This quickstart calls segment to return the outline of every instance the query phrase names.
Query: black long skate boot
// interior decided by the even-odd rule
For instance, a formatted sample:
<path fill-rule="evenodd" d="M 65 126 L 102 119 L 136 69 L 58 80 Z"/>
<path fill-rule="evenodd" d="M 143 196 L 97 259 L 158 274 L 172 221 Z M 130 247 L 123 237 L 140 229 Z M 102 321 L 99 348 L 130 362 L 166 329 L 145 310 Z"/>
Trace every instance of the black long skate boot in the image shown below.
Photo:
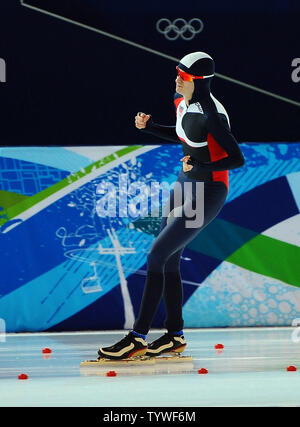
<path fill-rule="evenodd" d="M 148 345 L 148 349 L 145 356 L 151 356 L 153 357 L 158 356 L 164 353 L 181 353 L 184 351 L 187 344 L 185 339 L 183 335 L 179 336 L 173 335 L 169 333 L 165 333 L 165 334 Z"/>
<path fill-rule="evenodd" d="M 101 348 L 98 351 L 99 358 L 102 358 L 118 360 L 127 359 L 133 357 L 142 356 L 146 354 L 148 347 L 146 341 L 142 338 L 136 336 L 130 331 L 125 337 L 115 344 L 109 347 Z"/>

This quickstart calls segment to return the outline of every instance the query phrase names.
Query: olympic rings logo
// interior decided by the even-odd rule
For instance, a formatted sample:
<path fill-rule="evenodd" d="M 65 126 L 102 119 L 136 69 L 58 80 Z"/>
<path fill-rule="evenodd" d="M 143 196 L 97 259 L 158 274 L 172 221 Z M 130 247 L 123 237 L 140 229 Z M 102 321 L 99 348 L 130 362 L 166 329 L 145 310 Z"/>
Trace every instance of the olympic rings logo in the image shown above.
<path fill-rule="evenodd" d="M 174 41 L 180 37 L 184 40 L 192 40 L 195 36 L 195 35 L 200 33 L 203 29 L 204 25 L 201 19 L 197 18 L 193 18 L 188 22 L 182 18 L 178 18 L 173 21 L 173 24 L 168 18 L 162 18 L 156 22 L 156 27 L 157 31 L 165 36 L 167 40 Z"/>

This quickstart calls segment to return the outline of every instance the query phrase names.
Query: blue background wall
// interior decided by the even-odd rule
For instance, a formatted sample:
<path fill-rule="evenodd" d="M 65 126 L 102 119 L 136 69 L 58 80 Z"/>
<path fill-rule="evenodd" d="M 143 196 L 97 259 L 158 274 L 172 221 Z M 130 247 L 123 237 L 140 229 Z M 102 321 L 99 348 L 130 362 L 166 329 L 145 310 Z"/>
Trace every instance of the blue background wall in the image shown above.
<path fill-rule="evenodd" d="M 133 181 L 149 185 L 153 182 L 173 184 L 181 166 L 182 147 L 178 145 L 125 147 L 121 150 L 111 147 L 91 147 L 66 148 L 60 147 L 4 148 L 0 151 L 0 198 L 3 209 L 0 213 L 0 290 L 0 317 L 5 320 L 7 331 L 26 331 L 131 328 L 138 312 L 145 280 L 147 252 L 159 229 L 160 217 L 145 216 L 137 205 L 138 216 L 120 216 L 117 205 L 116 216 L 99 217 L 96 207 L 107 193 L 99 193 L 99 183 L 114 185 L 118 196 L 120 175 L 125 174 L 128 187 Z M 299 223 L 300 219 L 300 144 L 260 144 L 241 144 L 246 161 L 245 167 L 230 171 L 230 189 L 225 205 L 219 214 L 184 250 L 181 260 L 181 270 L 184 292 L 184 313 L 185 327 L 276 325 L 291 325 L 293 319 L 300 317 L 300 271 L 299 267 L 300 245 Z M 119 268 L 112 236 L 129 252 L 120 256 Z M 161 304 L 154 320 L 153 327 L 163 327 L 164 308 Z M 127 195 L 127 207 L 139 200 Z M 109 249 L 110 254 L 103 253 L 102 248 Z M 147 211 L 150 215 L 150 197 Z M 160 197 L 161 204 L 167 200 Z"/>

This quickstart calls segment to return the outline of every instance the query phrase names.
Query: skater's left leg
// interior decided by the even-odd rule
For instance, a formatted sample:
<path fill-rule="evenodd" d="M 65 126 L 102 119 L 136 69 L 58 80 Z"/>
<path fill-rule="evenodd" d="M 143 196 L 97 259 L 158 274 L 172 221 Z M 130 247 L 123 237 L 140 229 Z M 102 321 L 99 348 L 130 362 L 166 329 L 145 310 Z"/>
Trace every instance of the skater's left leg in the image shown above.
<path fill-rule="evenodd" d="M 139 314 L 134 325 L 133 330 L 141 334 L 147 335 L 154 316 L 158 307 L 160 301 L 162 297 L 165 284 L 165 266 L 169 258 L 177 252 L 182 251 L 189 240 L 190 242 L 201 229 L 195 228 L 185 228 L 185 218 L 183 217 L 176 217 L 163 229 L 154 242 L 148 254 L 147 261 L 147 276 Z M 177 287 L 177 296 L 179 296 L 181 305 L 182 298 L 179 287 Z M 168 306 L 171 310 L 172 300 Z M 167 291 L 167 296 L 171 293 Z M 171 275 L 167 275 L 169 279 Z M 166 301 L 168 305 L 169 300 Z"/>

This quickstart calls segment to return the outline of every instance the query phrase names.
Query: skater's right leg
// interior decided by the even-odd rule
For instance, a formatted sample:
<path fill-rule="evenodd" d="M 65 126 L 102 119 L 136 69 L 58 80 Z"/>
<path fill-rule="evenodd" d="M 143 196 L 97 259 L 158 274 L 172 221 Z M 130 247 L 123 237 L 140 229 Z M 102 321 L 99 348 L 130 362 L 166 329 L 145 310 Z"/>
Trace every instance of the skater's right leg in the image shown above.
<path fill-rule="evenodd" d="M 165 278 L 163 295 L 164 303 L 166 311 L 166 317 L 164 323 L 164 325 L 168 332 L 172 334 L 176 331 L 181 331 L 183 327 L 184 323 L 182 312 L 183 300 L 183 289 L 181 275 L 180 270 L 180 266 L 181 256 L 183 252 L 183 247 L 182 249 L 173 254 L 168 260 L 165 266 L 164 277 Z"/>
<path fill-rule="evenodd" d="M 134 331 L 146 335 L 150 328 L 154 316 L 157 310 L 158 306 L 163 294 L 165 278 L 165 266 L 169 258 L 178 251 L 182 251 L 186 244 L 193 239 L 194 235 L 198 233 L 198 229 L 185 229 L 185 217 L 176 217 L 162 230 L 153 243 L 147 257 L 147 276 L 139 315 L 134 325 Z M 182 302 L 181 289 L 179 289 L 179 306 Z M 173 298 L 168 307 L 172 310 L 172 304 L 174 300 Z M 176 330 L 182 328 L 176 326 Z"/>

